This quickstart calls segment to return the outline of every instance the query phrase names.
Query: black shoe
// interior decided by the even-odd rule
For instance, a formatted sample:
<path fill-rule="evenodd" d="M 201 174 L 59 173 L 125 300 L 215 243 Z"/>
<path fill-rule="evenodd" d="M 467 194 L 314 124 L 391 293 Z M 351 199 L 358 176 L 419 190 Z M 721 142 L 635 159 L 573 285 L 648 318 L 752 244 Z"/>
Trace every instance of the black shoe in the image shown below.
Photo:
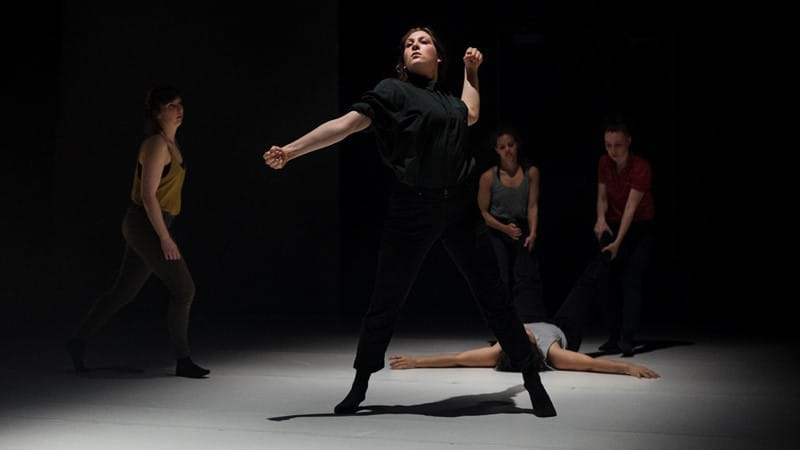
<path fill-rule="evenodd" d="M 341 414 L 352 414 L 358 411 L 360 403 L 364 401 L 368 387 L 368 382 L 372 372 L 361 370 L 357 370 L 356 375 L 350 390 L 346 397 L 338 404 L 334 407 L 334 413 L 338 415 Z"/>
<path fill-rule="evenodd" d="M 527 370 L 523 372 L 524 386 L 528 392 L 531 400 L 534 415 L 541 418 L 551 417 L 555 417 L 557 413 L 550 397 L 543 385 L 537 370 Z"/>
<path fill-rule="evenodd" d="M 201 367 L 195 364 L 189 357 L 177 359 L 175 372 L 176 376 L 190 378 L 205 378 L 210 372 L 210 370 Z"/>
<path fill-rule="evenodd" d="M 352 389 L 344 399 L 340 403 L 336 405 L 334 409 L 334 413 L 338 415 L 347 414 L 352 414 L 358 411 L 360 403 L 364 401 L 365 397 L 365 393 L 357 390 L 358 389 Z"/>
<path fill-rule="evenodd" d="M 65 350 L 68 354 L 72 362 L 74 368 L 76 372 L 83 372 L 87 371 L 84 362 L 85 344 L 80 338 L 71 338 L 65 345 Z"/>
<path fill-rule="evenodd" d="M 616 339 L 610 339 L 598 347 L 601 352 L 606 353 L 621 353 L 622 351 L 618 344 Z"/>

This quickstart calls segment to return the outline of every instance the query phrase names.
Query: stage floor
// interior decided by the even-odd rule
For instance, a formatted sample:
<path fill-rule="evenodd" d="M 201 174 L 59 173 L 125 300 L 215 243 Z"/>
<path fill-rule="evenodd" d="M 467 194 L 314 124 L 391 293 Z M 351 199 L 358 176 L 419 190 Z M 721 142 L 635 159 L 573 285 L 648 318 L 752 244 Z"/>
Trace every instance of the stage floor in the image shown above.
<path fill-rule="evenodd" d="M 563 449 L 766 449 L 793 448 L 800 439 L 796 350 L 770 342 L 680 333 L 642 336 L 646 345 L 630 361 L 651 367 L 663 376 L 657 380 L 641 380 L 626 376 L 556 371 L 541 374 L 559 416 L 547 419 L 534 417 L 519 374 L 476 368 L 384 370 L 373 375 L 364 408 L 355 415 L 334 416 L 331 409 L 347 393 L 354 373 L 351 367 L 357 336 L 353 327 L 335 327 L 323 321 L 288 322 L 280 320 L 245 330 L 231 323 L 194 338 L 194 359 L 213 371 L 207 380 L 175 378 L 164 331 L 129 322 L 102 334 L 88 347 L 87 364 L 94 369 L 83 375 L 72 373 L 58 337 L 3 340 L 3 364 L 0 370 L 0 448 L 12 450 L 41 449 L 422 449 L 505 449 L 528 448 Z M 489 330 L 439 326 L 398 329 L 388 353 L 425 354 L 454 352 L 485 345 Z M 585 341 L 582 351 L 593 352 L 601 341 L 597 335 Z"/>

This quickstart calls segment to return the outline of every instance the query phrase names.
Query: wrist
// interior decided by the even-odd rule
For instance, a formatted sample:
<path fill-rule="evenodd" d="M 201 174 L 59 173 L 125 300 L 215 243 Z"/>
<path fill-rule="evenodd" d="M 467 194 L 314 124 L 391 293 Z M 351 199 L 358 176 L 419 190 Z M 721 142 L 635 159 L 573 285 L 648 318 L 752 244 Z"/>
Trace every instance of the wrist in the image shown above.
<path fill-rule="evenodd" d="M 282 149 L 286 158 L 286 162 L 294 158 L 297 152 L 297 149 L 291 144 L 289 144 L 283 147 L 282 148 Z"/>

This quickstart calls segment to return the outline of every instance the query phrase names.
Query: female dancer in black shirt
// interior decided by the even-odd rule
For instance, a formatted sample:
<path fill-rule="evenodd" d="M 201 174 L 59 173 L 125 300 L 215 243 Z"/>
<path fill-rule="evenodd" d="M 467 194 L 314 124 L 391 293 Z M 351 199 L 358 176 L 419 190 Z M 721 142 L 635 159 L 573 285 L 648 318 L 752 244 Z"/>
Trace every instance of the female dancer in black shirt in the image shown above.
<path fill-rule="evenodd" d="M 530 395 L 534 414 L 541 417 L 555 416 L 556 412 L 537 372 L 539 362 L 501 280 L 491 244 L 487 236 L 475 236 L 470 209 L 476 206 L 475 197 L 465 187 L 473 163 L 466 146 L 467 127 L 475 123 L 479 115 L 478 69 L 483 59 L 481 52 L 471 46 L 464 54 L 464 82 L 461 97 L 457 98 L 443 91 L 439 81 L 440 68 L 446 57 L 437 36 L 428 28 L 413 28 L 402 37 L 397 79 L 384 79 L 341 117 L 324 123 L 300 138 L 284 146 L 272 146 L 264 155 L 266 165 L 279 170 L 290 160 L 339 142 L 351 134 L 369 128 L 375 132 L 382 159 L 395 173 L 400 183 L 390 202 L 381 239 L 375 287 L 363 324 L 354 365 L 356 376 L 350 392 L 335 408 L 336 414 L 354 413 L 365 397 L 370 375 L 384 367 L 384 358 L 398 314 L 431 247 L 440 240 L 466 280 L 487 322 L 512 361 L 522 369 L 525 386 Z"/>

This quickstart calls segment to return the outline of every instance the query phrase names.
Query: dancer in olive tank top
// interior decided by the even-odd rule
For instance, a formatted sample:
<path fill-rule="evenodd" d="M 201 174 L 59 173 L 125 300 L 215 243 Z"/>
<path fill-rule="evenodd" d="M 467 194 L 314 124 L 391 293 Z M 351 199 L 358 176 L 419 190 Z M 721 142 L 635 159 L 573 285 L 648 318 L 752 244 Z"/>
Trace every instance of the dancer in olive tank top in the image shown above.
<path fill-rule="evenodd" d="M 204 378 L 210 371 L 198 366 L 191 360 L 188 339 L 188 325 L 191 306 L 195 295 L 195 287 L 187 265 L 169 231 L 170 226 L 181 209 L 181 192 L 186 174 L 183 156 L 174 138 L 183 118 L 182 99 L 177 89 L 171 86 L 160 86 L 151 90 L 146 97 L 145 108 L 148 136 L 141 145 L 135 170 L 131 196 L 132 203 L 125 214 L 122 224 L 122 233 L 127 243 L 119 273 L 112 287 L 95 302 L 76 334 L 65 345 L 76 371 L 85 371 L 84 353 L 87 340 L 101 329 L 117 311 L 134 299 L 151 274 L 155 274 L 169 289 L 171 296 L 168 313 L 169 334 L 176 359 L 176 375 L 191 378 Z"/>

